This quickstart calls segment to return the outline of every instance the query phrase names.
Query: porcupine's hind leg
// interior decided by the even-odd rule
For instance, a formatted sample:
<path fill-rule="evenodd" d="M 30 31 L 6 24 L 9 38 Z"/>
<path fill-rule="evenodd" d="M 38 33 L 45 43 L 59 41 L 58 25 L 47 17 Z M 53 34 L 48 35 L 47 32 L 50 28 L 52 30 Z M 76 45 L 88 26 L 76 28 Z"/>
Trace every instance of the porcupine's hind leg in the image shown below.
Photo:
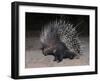
<path fill-rule="evenodd" d="M 67 49 L 64 53 L 64 57 L 63 55 L 64 58 L 75 59 L 73 58 L 77 55 L 75 53 L 71 52 L 68 50 Z"/>

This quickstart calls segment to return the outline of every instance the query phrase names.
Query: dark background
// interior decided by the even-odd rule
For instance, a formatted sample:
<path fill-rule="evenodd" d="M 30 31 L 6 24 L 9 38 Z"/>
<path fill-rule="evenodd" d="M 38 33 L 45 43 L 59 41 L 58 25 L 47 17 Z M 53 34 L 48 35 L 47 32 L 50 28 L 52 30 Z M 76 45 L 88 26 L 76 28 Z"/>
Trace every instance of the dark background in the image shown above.
<path fill-rule="evenodd" d="M 82 22 L 77 29 L 78 33 L 82 32 L 81 33 L 81 35 L 84 36 L 89 36 L 89 16 L 87 15 L 71 15 L 67 14 L 69 15 L 65 14 L 53 14 L 49 13 L 51 14 L 45 13 L 32 13 L 26 12 L 26 20 L 25 18 L 26 26 L 26 36 L 28 32 L 29 34 L 30 31 L 34 31 L 32 32 L 37 31 L 41 31 L 41 28 L 46 24 L 52 21 L 62 19 L 60 18 L 64 18 L 66 20 L 64 21 L 69 21 L 73 24 L 74 24 L 75 27 L 78 23 Z"/>

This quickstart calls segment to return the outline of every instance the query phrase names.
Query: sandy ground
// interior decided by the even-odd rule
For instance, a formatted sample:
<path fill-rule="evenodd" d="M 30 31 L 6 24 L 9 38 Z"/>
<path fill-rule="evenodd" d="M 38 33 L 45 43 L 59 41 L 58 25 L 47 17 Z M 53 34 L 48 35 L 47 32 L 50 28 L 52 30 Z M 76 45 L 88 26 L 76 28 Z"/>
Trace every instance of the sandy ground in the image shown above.
<path fill-rule="evenodd" d="M 41 50 L 40 49 L 41 45 L 39 41 L 39 38 L 37 37 L 27 37 L 26 40 L 26 45 L 25 60 L 25 67 L 28 68 L 34 68 L 39 67 L 37 68 L 42 67 L 53 67 L 57 66 L 55 67 L 60 66 L 75 66 L 88 65 L 89 63 L 89 42 L 88 37 L 83 37 L 79 38 L 84 42 L 81 43 L 82 49 L 83 51 L 81 52 L 83 52 L 79 59 L 74 59 L 72 60 L 68 59 L 68 58 L 63 60 L 62 62 L 58 63 L 53 61 L 54 57 L 49 55 L 47 56 L 45 56 L 43 55 Z"/>

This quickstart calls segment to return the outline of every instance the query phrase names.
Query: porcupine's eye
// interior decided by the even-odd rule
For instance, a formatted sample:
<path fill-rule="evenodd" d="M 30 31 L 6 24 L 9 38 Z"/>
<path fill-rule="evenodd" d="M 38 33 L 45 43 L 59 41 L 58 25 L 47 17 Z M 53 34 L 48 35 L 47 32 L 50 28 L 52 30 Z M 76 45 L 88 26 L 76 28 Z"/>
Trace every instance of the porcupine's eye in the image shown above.
<path fill-rule="evenodd" d="M 54 55 L 56 51 L 56 50 L 55 48 L 53 51 Z"/>

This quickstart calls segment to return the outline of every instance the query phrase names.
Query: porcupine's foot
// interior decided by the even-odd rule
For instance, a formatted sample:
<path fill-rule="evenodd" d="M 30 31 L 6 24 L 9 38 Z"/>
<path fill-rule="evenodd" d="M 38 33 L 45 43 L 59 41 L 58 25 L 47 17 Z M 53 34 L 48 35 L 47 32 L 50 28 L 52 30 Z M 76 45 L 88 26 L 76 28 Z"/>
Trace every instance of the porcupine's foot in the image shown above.
<path fill-rule="evenodd" d="M 61 62 L 63 59 L 63 58 L 58 56 L 54 56 L 54 60 L 52 61 L 57 61 L 57 63 Z"/>
<path fill-rule="evenodd" d="M 57 60 L 57 63 L 59 63 L 63 60 Z"/>
<path fill-rule="evenodd" d="M 56 60 L 55 56 L 53 61 L 57 61 L 57 58 Z"/>
<path fill-rule="evenodd" d="M 61 54 L 57 56 L 57 63 L 60 63 L 63 59 L 63 54 L 62 56 Z"/>
<path fill-rule="evenodd" d="M 64 59 L 60 59 L 57 57 L 55 57 L 53 61 L 57 61 L 58 64 L 60 62 Z"/>

